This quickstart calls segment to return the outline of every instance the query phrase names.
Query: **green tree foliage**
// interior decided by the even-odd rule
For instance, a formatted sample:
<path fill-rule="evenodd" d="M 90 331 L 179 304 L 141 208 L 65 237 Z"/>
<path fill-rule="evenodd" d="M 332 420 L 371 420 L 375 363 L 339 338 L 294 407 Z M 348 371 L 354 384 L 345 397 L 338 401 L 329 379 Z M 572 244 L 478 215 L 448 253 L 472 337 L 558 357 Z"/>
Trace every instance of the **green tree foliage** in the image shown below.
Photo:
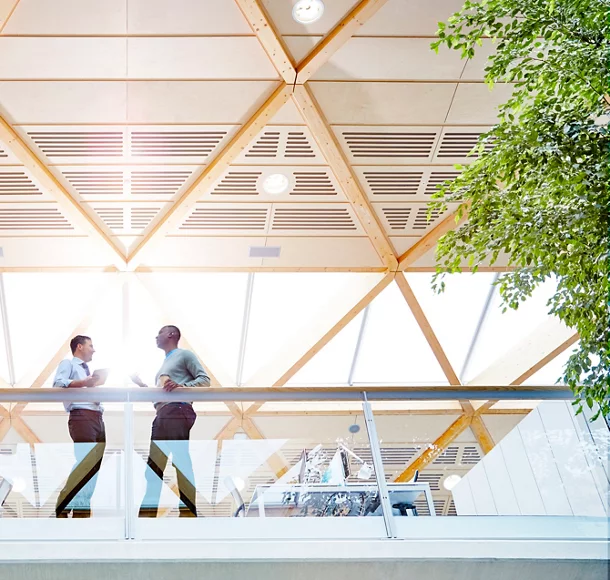
<path fill-rule="evenodd" d="M 434 283 L 440 291 L 444 272 L 457 271 L 466 259 L 475 268 L 486 259 L 495 261 L 502 252 L 508 254 L 513 271 L 503 274 L 497 282 L 505 307 L 516 308 L 545 280 L 556 277 L 559 286 L 547 305 L 550 312 L 578 331 L 581 341 L 565 366 L 563 378 L 576 394 L 578 406 L 600 404 L 603 413 L 608 415 L 610 387 L 609 303 L 608 288 L 609 196 L 608 192 L 610 97 L 608 70 L 610 62 L 610 0 L 486 0 L 467 3 L 445 23 L 440 23 L 433 49 L 443 46 L 460 51 L 463 58 L 471 58 L 484 42 L 493 42 L 495 51 L 487 63 L 485 80 L 490 87 L 497 83 L 514 83 L 514 91 L 510 100 L 500 108 L 497 124 L 481 138 L 472 164 L 466 166 L 455 181 L 445 184 L 438 194 L 437 206 L 444 207 L 447 202 L 460 202 L 460 211 L 468 211 L 468 223 L 440 239 L 437 251 L 439 270 Z M 485 151 L 485 144 L 493 144 L 493 149 Z"/>

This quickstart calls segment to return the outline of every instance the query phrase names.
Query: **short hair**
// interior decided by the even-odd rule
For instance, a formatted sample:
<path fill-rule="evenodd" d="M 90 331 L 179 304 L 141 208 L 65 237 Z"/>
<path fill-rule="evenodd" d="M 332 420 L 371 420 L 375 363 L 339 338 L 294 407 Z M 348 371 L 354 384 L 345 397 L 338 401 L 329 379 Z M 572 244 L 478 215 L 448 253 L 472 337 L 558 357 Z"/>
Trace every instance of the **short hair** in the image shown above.
<path fill-rule="evenodd" d="M 70 342 L 70 347 L 72 354 L 74 354 L 76 350 L 78 345 L 87 343 L 85 342 L 87 341 L 91 341 L 91 338 L 87 336 L 81 335 L 76 335 Z"/>
<path fill-rule="evenodd" d="M 178 342 L 181 338 L 181 333 L 178 327 L 174 325 L 166 325 L 165 328 L 169 329 L 177 335 L 177 340 Z"/>

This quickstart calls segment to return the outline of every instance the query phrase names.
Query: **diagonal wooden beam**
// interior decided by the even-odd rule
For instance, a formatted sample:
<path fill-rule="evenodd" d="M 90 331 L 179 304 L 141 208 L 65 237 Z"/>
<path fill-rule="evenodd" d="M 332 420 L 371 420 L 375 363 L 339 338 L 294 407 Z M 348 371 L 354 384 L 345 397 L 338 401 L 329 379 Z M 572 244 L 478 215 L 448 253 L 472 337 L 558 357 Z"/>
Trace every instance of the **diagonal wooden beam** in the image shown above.
<path fill-rule="evenodd" d="M 412 247 L 403 254 L 398 260 L 399 270 L 403 271 L 422 257 L 435 246 L 441 237 L 450 231 L 458 228 L 467 218 L 467 211 L 463 209 L 458 209 L 447 216 L 431 230 L 426 234 Z"/>
<path fill-rule="evenodd" d="M 280 34 L 276 31 L 272 21 L 259 0 L 235 0 L 251 27 L 269 58 L 280 75 L 287 84 L 294 85 L 296 80 L 296 71 L 291 57 Z"/>
<path fill-rule="evenodd" d="M 526 337 L 468 383 L 470 385 L 520 385 L 542 367 L 568 348 L 578 340 L 578 334 L 564 324 L 556 316 L 550 316 Z"/>
<path fill-rule="evenodd" d="M 428 343 L 444 373 L 451 385 L 461 385 L 460 381 L 433 330 L 424 313 L 413 291 L 408 282 L 404 273 L 398 272 L 395 279 L 398 286 Z"/>
<path fill-rule="evenodd" d="M 487 454 L 493 449 L 495 445 L 494 441 L 485 424 L 480 414 L 476 414 L 472 417 L 472 421 L 470 427 L 477 439 L 484 453 Z"/>
<path fill-rule="evenodd" d="M 111 249 L 118 259 L 117 265 L 124 267 L 126 257 L 118 241 L 100 219 L 87 213 L 83 205 L 69 193 L 45 165 L 27 145 L 4 118 L 0 115 L 0 141 L 18 160 L 24 167 L 27 172 L 43 189 L 53 196 L 68 219 L 80 227 L 95 240 L 101 243 L 103 247 Z"/>
<path fill-rule="evenodd" d="M 299 85 L 294 88 L 293 99 L 328 163 L 338 180 L 346 196 L 380 258 L 390 271 L 395 271 L 398 264 L 393 247 L 378 219 L 368 199 L 341 148 L 334 134 L 312 94 L 306 86 Z"/>
<path fill-rule="evenodd" d="M 0 2 L 0 33 L 2 33 L 8 22 L 18 5 L 20 0 L 5 0 L 4 2 Z"/>
<path fill-rule="evenodd" d="M 297 84 L 303 84 L 331 58 L 358 30 L 369 19 L 385 4 L 387 0 L 361 0 L 320 42 L 305 59 L 298 64 L 297 69 Z"/>
<path fill-rule="evenodd" d="M 410 481 L 417 470 L 421 471 L 443 453 L 450 444 L 471 425 L 472 416 L 466 415 L 462 415 L 451 424 L 447 430 L 430 445 L 402 472 L 393 481 L 400 482 Z"/>
<path fill-rule="evenodd" d="M 251 142 L 288 100 L 292 91 L 292 87 L 282 83 L 227 144 L 218 152 L 216 156 L 205 168 L 199 176 L 173 203 L 169 204 L 153 219 L 144 236 L 135 246 L 128 257 L 130 269 L 137 267 L 141 261 L 141 254 L 143 250 L 162 237 L 185 216 L 207 189 L 222 176 L 228 167 Z"/>
<path fill-rule="evenodd" d="M 324 314 L 320 315 L 292 341 L 287 342 L 283 350 L 268 367 L 260 370 L 247 384 L 260 385 L 271 384 L 275 387 L 282 387 L 308 362 L 380 294 L 392 281 L 395 273 L 389 272 L 364 295 L 359 294 L 362 290 L 356 286 L 350 286 L 351 298 L 356 295 L 362 296 L 332 327 L 328 330 L 327 321 L 333 312 L 336 316 L 337 308 L 346 302 L 354 304 L 351 300 L 346 300 L 345 295 L 338 297 L 325 308 L 329 315 Z M 262 403 L 256 403 L 248 409 L 248 415 L 260 407 Z"/>

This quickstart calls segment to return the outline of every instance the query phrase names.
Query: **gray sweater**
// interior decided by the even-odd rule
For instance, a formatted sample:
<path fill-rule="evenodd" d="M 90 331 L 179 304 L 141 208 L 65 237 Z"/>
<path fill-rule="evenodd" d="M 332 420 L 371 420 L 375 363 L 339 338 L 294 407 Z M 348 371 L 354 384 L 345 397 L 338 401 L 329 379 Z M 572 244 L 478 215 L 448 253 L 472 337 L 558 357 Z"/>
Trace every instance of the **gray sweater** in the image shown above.
<path fill-rule="evenodd" d="M 210 385 L 210 378 L 197 358 L 192 352 L 178 348 L 169 353 L 165 359 L 155 378 L 155 385 L 159 385 L 159 377 L 166 374 L 173 381 L 180 385 L 187 387 L 204 387 Z M 168 403 L 158 402 L 154 404 L 157 410 Z"/>

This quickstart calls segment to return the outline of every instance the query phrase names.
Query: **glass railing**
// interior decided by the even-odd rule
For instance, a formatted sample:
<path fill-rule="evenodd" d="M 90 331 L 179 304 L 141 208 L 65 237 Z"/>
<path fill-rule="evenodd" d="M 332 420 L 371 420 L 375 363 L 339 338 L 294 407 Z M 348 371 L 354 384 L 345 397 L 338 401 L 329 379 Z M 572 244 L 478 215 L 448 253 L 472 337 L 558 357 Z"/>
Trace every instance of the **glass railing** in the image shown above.
<path fill-rule="evenodd" d="M 608 425 L 601 417 L 593 421 L 590 412 L 576 416 L 564 389 L 494 390 L 494 402 L 484 403 L 490 393 L 482 390 L 375 388 L 262 389 L 187 389 L 171 393 L 150 389 L 0 389 L 0 539 L 115 539 L 432 538 L 608 539 Z"/>

